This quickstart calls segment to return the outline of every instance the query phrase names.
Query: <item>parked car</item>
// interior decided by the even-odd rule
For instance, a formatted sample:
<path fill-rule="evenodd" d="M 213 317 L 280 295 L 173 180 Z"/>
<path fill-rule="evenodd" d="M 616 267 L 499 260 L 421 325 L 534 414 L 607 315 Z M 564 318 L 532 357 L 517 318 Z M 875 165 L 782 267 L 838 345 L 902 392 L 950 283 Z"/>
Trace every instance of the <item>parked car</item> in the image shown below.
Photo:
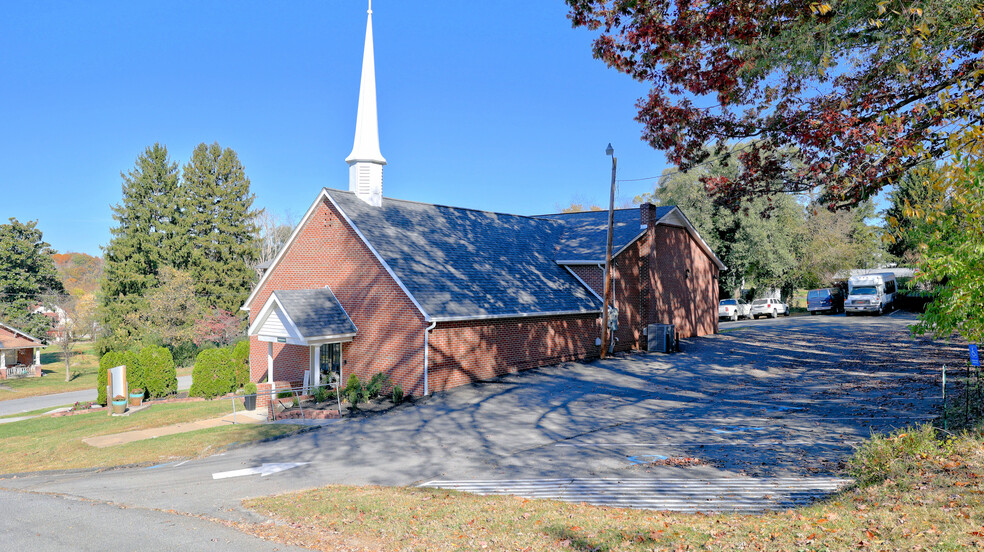
<path fill-rule="evenodd" d="M 755 319 L 764 316 L 775 318 L 779 315 L 789 316 L 789 307 L 783 302 L 777 299 L 758 299 L 751 302 L 750 316 Z"/>
<path fill-rule="evenodd" d="M 735 321 L 741 318 L 749 318 L 750 314 L 751 305 L 741 299 L 724 299 L 719 302 L 719 318 L 726 318 Z"/>
<path fill-rule="evenodd" d="M 807 294 L 807 310 L 813 315 L 822 312 L 838 313 L 844 311 L 844 296 L 840 289 L 836 288 L 823 288 L 821 289 L 809 290 Z"/>

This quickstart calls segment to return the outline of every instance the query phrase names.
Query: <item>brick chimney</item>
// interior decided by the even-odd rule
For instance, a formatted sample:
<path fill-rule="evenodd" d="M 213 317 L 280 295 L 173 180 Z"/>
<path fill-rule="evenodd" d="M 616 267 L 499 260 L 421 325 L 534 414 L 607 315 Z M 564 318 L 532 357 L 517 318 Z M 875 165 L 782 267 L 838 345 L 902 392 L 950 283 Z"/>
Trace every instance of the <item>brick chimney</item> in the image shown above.
<path fill-rule="evenodd" d="M 656 223 L 656 208 L 654 204 L 650 203 L 644 203 L 640 206 L 641 226 L 650 227 Z"/>

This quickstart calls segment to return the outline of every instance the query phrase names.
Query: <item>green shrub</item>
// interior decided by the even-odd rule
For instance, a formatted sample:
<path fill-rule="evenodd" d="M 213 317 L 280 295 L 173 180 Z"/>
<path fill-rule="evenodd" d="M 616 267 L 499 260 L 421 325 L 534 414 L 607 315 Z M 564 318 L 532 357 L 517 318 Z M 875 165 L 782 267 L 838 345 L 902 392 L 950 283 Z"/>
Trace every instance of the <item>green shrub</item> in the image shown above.
<path fill-rule="evenodd" d="M 402 403 L 404 399 L 404 393 L 402 389 L 399 385 L 394 385 L 392 391 L 392 399 L 393 403 L 398 405 Z"/>
<path fill-rule="evenodd" d="M 246 383 L 250 381 L 249 358 L 250 349 L 248 340 L 243 340 L 236 344 L 232 349 L 232 355 L 236 364 L 236 382 L 237 388 L 243 387 Z"/>
<path fill-rule="evenodd" d="M 359 403 L 363 402 L 366 398 L 366 391 L 364 386 L 355 373 L 351 373 L 348 379 L 345 387 L 343 391 L 343 396 L 350 404 L 352 408 L 357 409 Z"/>
<path fill-rule="evenodd" d="M 177 378 L 175 364 L 171 353 L 167 348 L 160 346 L 147 346 L 140 351 L 138 358 L 143 380 L 144 388 L 150 398 L 160 398 L 177 393 Z"/>
<path fill-rule="evenodd" d="M 205 349 L 198 354 L 193 371 L 193 379 L 190 391 L 191 396 L 210 398 L 226 394 L 236 389 L 236 368 L 231 349 Z"/>
<path fill-rule="evenodd" d="M 106 387 L 108 382 L 108 378 L 107 374 L 109 369 L 114 367 L 123 365 L 127 367 L 127 379 L 131 387 L 144 387 L 140 379 L 140 373 L 137 355 L 130 351 L 109 351 L 100 358 L 98 374 L 97 375 L 97 398 L 96 402 L 102 405 L 107 405 Z M 137 379 L 132 378 L 136 373 Z"/>
<path fill-rule="evenodd" d="M 899 480 L 908 474 L 923 470 L 926 464 L 943 455 L 949 455 L 950 441 L 941 442 L 937 437 L 935 428 L 929 423 L 921 426 L 904 428 L 887 435 L 875 435 L 860 445 L 848 462 L 848 467 L 857 484 L 862 487 L 878 483 L 887 479 Z"/>
<path fill-rule="evenodd" d="M 289 398 L 293 396 L 293 392 L 291 391 L 282 391 L 277 394 L 277 398 L 280 399 L 285 398 Z"/>
<path fill-rule="evenodd" d="M 253 382 L 248 382 L 244 387 L 244 393 L 247 395 L 253 395 L 257 393 L 257 384 Z"/>
<path fill-rule="evenodd" d="M 323 386 L 318 386 L 320 387 L 315 388 L 312 395 L 313 398 L 316 403 L 322 403 L 334 398 L 333 393 Z"/>
<path fill-rule="evenodd" d="M 369 399 L 377 398 L 381 394 L 384 387 L 388 385 L 389 381 L 389 377 L 383 373 L 377 373 L 371 377 L 369 381 L 365 386 L 365 396 Z"/>

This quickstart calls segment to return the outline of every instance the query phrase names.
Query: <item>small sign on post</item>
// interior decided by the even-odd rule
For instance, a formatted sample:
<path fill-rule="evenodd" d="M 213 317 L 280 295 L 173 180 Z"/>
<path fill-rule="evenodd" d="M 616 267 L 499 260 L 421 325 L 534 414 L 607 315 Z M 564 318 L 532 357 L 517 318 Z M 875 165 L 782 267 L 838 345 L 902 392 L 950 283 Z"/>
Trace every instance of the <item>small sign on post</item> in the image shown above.
<path fill-rule="evenodd" d="M 969 347 L 970 361 L 971 365 L 979 367 L 980 365 L 979 353 L 977 344 L 970 344 Z"/>

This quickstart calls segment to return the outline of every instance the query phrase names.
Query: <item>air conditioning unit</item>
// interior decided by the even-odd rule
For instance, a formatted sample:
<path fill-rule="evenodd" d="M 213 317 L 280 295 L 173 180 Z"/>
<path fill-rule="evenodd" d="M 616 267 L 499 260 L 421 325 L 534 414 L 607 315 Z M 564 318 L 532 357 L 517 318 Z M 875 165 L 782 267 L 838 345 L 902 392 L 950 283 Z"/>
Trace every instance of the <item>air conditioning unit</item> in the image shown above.
<path fill-rule="evenodd" d="M 675 326 L 671 324 L 649 324 L 646 331 L 647 339 L 647 350 L 651 352 L 657 352 L 670 353 L 675 350 Z"/>

